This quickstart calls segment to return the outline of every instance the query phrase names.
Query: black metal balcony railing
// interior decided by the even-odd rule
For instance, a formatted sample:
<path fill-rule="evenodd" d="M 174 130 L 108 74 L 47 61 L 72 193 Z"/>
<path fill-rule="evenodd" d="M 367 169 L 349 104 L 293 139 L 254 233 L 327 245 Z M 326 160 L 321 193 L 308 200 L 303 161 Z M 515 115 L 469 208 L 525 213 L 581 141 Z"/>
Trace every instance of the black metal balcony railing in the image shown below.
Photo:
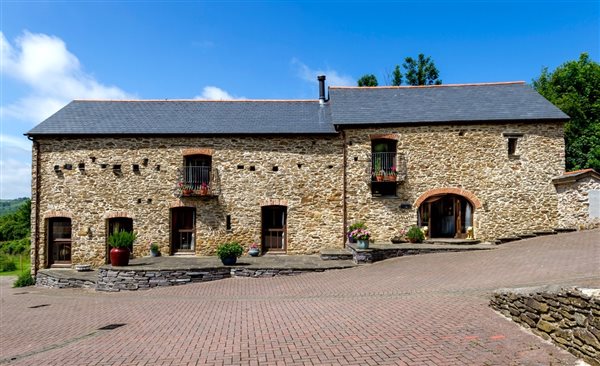
<path fill-rule="evenodd" d="M 220 188 L 218 172 L 216 169 L 213 169 L 209 166 L 186 166 L 178 170 L 178 180 L 177 187 L 180 196 L 218 196 L 220 192 Z"/>
<path fill-rule="evenodd" d="M 371 178 L 371 182 L 397 182 L 404 181 L 406 174 L 406 162 L 402 154 L 394 152 L 372 152 L 370 158 L 371 164 L 370 168 Z"/>

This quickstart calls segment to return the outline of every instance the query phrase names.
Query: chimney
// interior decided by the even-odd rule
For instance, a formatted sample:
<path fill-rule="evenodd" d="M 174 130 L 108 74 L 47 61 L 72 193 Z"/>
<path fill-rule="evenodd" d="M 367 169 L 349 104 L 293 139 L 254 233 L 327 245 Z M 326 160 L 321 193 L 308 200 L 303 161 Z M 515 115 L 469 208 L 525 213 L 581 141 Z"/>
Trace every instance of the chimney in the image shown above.
<path fill-rule="evenodd" d="M 325 95 L 325 82 L 326 76 L 324 75 L 320 75 L 317 77 L 319 84 L 319 102 L 320 104 L 324 104 L 326 100 Z"/>

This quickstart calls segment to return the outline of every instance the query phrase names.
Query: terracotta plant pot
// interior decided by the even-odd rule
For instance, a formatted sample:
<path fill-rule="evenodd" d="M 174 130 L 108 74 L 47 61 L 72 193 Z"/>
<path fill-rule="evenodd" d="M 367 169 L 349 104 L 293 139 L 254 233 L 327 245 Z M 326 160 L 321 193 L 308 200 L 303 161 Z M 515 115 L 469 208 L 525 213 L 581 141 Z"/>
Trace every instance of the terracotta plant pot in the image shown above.
<path fill-rule="evenodd" d="M 127 266 L 129 262 L 130 254 L 129 249 L 127 248 L 112 248 L 110 251 L 110 255 L 111 265 L 114 266 Z"/>
<path fill-rule="evenodd" d="M 384 178 L 384 176 L 382 175 L 377 175 L 376 177 L 376 181 L 378 182 L 382 182 Z"/>

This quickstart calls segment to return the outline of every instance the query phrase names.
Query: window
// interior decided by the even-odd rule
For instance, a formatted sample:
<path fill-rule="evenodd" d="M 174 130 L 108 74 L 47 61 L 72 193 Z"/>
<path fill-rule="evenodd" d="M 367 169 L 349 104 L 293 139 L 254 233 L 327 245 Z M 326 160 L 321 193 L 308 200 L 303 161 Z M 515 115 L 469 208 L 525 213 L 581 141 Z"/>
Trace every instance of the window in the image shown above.
<path fill-rule="evenodd" d="M 517 144 L 518 138 L 514 137 L 510 137 L 509 139 L 508 137 L 508 154 L 509 156 L 513 156 L 516 155 L 517 148 Z"/>
<path fill-rule="evenodd" d="M 377 140 L 372 140 L 371 165 L 371 188 L 373 196 L 396 196 L 397 166 L 397 153 L 396 146 L 397 142 L 395 140 L 379 139 Z"/>
<path fill-rule="evenodd" d="M 504 132 L 503 135 L 507 142 L 507 149 L 508 157 L 511 158 L 519 158 L 518 151 L 518 145 L 519 139 L 523 137 L 523 133 L 513 132 Z"/>
<path fill-rule="evenodd" d="M 208 155 L 193 155 L 185 157 L 185 162 L 183 178 L 183 184 L 194 190 L 200 190 L 203 185 L 206 186 L 210 185 L 211 177 L 211 171 L 212 157 Z"/>

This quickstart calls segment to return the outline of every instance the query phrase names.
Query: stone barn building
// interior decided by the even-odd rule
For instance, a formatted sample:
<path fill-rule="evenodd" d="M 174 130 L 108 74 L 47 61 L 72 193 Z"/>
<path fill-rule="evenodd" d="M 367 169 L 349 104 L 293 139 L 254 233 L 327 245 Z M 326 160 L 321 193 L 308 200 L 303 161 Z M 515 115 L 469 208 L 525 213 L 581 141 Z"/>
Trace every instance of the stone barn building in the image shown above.
<path fill-rule="evenodd" d="M 564 173 L 563 124 L 569 117 L 523 82 L 410 87 L 330 87 L 326 98 L 324 77 L 320 77 L 319 100 L 249 100 L 239 101 L 149 100 L 122 101 L 100 100 L 75 100 L 27 133 L 33 143 L 32 186 L 32 261 L 34 269 L 87 263 L 99 266 L 108 262 L 107 234 L 117 229 L 134 230 L 139 236 L 133 248 L 133 256 L 147 256 L 151 242 L 159 245 L 163 255 L 212 255 L 220 242 L 238 241 L 245 245 L 256 242 L 265 253 L 312 254 L 325 248 L 344 247 L 346 227 L 354 221 L 365 221 L 376 240 L 387 241 L 409 225 L 427 226 L 431 237 L 465 237 L 467 227 L 473 227 L 477 238 L 485 240 L 558 227 L 558 195 L 552 179 Z"/>

